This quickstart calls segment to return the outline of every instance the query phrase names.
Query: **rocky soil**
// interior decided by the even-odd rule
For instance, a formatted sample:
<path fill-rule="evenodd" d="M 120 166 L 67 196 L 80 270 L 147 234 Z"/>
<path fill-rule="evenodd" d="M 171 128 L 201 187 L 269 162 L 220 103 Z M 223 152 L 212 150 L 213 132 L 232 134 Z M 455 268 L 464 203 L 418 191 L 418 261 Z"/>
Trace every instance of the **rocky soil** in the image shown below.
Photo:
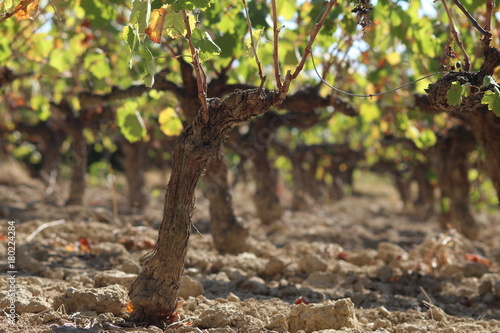
<path fill-rule="evenodd" d="M 220 255 L 215 250 L 208 232 L 208 202 L 199 194 L 185 273 L 182 283 L 178 312 L 167 328 L 135 326 L 127 321 L 131 310 L 126 290 L 140 270 L 140 258 L 154 246 L 162 211 L 162 192 L 151 188 L 150 193 L 157 194 L 143 214 L 129 213 L 123 191 L 118 187 L 118 219 L 113 213 L 112 192 L 107 184 L 91 187 L 86 195 L 86 207 L 61 207 L 66 189 L 58 188 L 51 200 L 46 201 L 43 186 L 34 180 L 0 185 L 0 309 L 0 332 L 335 332 L 500 332 L 500 215 L 477 214 L 482 229 L 479 241 L 469 241 L 454 231 L 442 232 L 435 218 L 423 220 L 399 210 L 394 190 L 386 182 L 365 175 L 356 181 L 356 194 L 337 202 L 315 207 L 308 211 L 293 211 L 285 204 L 292 201 L 285 192 L 282 199 L 287 210 L 282 220 L 269 226 L 262 226 L 256 218 L 250 199 L 251 187 L 238 187 L 234 197 L 237 215 L 243 218 L 251 233 L 251 251 L 237 255 Z M 8 221 L 16 221 L 16 324 L 11 324 L 6 315 L 10 306 L 7 257 Z"/>

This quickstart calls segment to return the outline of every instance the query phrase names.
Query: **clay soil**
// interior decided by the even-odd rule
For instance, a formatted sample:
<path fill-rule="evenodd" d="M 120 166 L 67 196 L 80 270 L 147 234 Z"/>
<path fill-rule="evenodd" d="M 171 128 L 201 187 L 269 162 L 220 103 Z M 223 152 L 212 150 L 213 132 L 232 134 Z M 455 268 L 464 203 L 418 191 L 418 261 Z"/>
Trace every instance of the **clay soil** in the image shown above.
<path fill-rule="evenodd" d="M 148 184 L 151 201 L 144 213 L 130 212 L 120 179 L 115 183 L 118 218 L 113 213 L 113 193 L 106 179 L 91 185 L 86 194 L 86 206 L 63 207 L 67 184 L 62 183 L 48 199 L 41 183 L 35 180 L 6 178 L 0 186 L 0 309 L 0 332 L 314 332 L 500 332 L 500 227 L 498 214 L 476 213 L 482 227 L 478 241 L 469 241 L 452 230 L 445 232 L 439 229 L 436 218 L 418 218 L 418 212 L 402 211 L 398 206 L 397 196 L 389 181 L 367 174 L 356 177 L 356 193 L 336 202 L 315 206 L 307 211 L 292 211 L 290 194 L 284 191 L 281 198 L 286 210 L 283 219 L 269 226 L 262 226 L 257 219 L 250 199 L 251 185 L 236 187 L 234 197 L 236 214 L 243 219 L 250 230 L 250 251 L 236 255 L 220 255 L 215 251 L 209 232 L 208 202 L 199 192 L 194 224 L 180 295 L 184 301 L 179 303 L 179 309 L 168 328 L 131 324 L 128 320 L 131 309 L 128 303 L 127 289 L 139 271 L 141 257 L 154 246 L 162 211 L 164 181 L 150 176 Z M 8 221 L 15 221 L 16 263 L 16 324 L 8 320 L 10 302 L 7 257 Z"/>

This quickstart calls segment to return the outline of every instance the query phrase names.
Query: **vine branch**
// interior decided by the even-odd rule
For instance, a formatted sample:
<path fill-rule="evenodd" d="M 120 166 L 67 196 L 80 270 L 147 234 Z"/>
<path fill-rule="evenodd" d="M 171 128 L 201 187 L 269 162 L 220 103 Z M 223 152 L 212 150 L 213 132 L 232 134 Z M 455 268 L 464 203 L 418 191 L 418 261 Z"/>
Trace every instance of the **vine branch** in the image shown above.
<path fill-rule="evenodd" d="M 182 10 L 184 21 L 186 27 L 188 44 L 189 44 L 190 50 L 192 57 L 192 62 L 195 72 L 197 82 L 198 92 L 198 97 L 201 103 L 202 109 L 202 121 L 206 124 L 208 121 L 207 91 L 206 76 L 204 71 L 201 67 L 199 59 L 199 52 L 195 48 L 192 42 L 192 33 L 191 28 L 189 22 L 189 18 L 187 14 L 186 10 Z"/>
<path fill-rule="evenodd" d="M 13 16 L 18 12 L 22 10 L 24 10 L 35 0 L 30 0 L 25 3 L 22 3 L 16 8 L 11 12 L 4 15 L 4 17 L 0 19 L 0 23 L 2 23 L 9 18 Z"/>
<path fill-rule="evenodd" d="M 331 0 L 327 2 L 325 10 L 320 20 L 316 23 L 312 32 L 308 43 L 305 49 L 302 57 L 293 74 L 289 71 L 287 72 L 285 80 L 282 84 L 281 79 L 281 75 L 279 72 L 279 64 L 277 55 L 278 49 L 278 36 L 279 30 L 277 27 L 277 23 L 276 0 L 272 0 L 273 23 L 274 29 L 274 59 L 276 78 L 281 99 L 285 98 L 286 95 L 289 89 L 290 84 L 299 74 L 302 70 L 309 55 L 312 51 L 312 45 L 314 42 L 329 13 L 333 7 L 337 2 L 337 0 Z"/>
<path fill-rule="evenodd" d="M 260 86 L 260 88 L 262 88 L 266 80 L 266 76 L 263 75 L 263 73 L 261 63 L 257 53 L 257 51 L 254 39 L 252 32 L 252 24 L 251 22 L 247 4 L 246 0 L 242 0 L 244 6 L 248 29 L 250 36 L 250 40 L 252 49 L 254 53 L 256 61 L 258 68 L 258 73 L 261 81 Z"/>
<path fill-rule="evenodd" d="M 485 30 L 489 31 L 487 32 L 491 32 L 491 25 L 492 15 L 495 4 L 492 0 L 487 0 L 486 3 L 485 25 Z M 488 50 L 490 48 L 491 38 L 492 37 L 491 33 L 490 34 L 487 36 L 483 36 L 481 43 L 484 51 Z"/>
<path fill-rule="evenodd" d="M 464 56 L 464 70 L 466 71 L 470 71 L 470 59 L 466 51 L 455 27 L 451 13 L 446 3 L 446 0 L 441 0 L 441 1 L 449 19 L 451 31 L 455 40 L 455 41 L 459 46 Z"/>
<path fill-rule="evenodd" d="M 274 38 L 273 43 L 273 56 L 275 76 L 277 88 L 281 92 L 283 88 L 278 57 L 278 37 L 280 30 L 281 32 L 282 27 L 278 28 L 277 9 L 276 0 L 272 0 L 271 6 L 273 21 L 273 32 Z"/>
<path fill-rule="evenodd" d="M 453 0 L 453 1 L 471 22 L 474 27 L 485 37 L 490 37 L 493 35 L 489 32 L 490 28 L 485 29 L 479 25 L 479 24 L 475 19 L 464 7 L 460 2 L 459 0 Z"/>

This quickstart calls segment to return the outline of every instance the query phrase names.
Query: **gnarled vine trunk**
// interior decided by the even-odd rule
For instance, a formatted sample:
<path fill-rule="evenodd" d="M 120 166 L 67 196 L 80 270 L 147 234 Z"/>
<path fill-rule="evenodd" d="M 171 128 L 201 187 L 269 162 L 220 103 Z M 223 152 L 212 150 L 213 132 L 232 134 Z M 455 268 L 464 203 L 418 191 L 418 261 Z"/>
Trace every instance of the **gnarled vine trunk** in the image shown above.
<path fill-rule="evenodd" d="M 133 210 L 143 211 L 148 202 L 148 197 L 145 191 L 145 181 L 146 145 L 145 141 L 139 141 L 131 143 L 126 140 L 123 140 L 122 147 L 124 155 L 121 161 L 122 166 L 123 166 L 128 186 L 128 198 L 130 206 Z"/>
<path fill-rule="evenodd" d="M 471 132 L 463 126 L 457 126 L 449 130 L 449 131 L 446 139 L 436 145 L 436 153 L 432 156 L 435 161 L 439 186 L 441 190 L 441 196 L 450 200 L 449 213 L 441 217 L 440 220 L 443 228 L 448 224 L 464 234 L 467 238 L 476 239 L 478 235 L 478 226 L 471 212 L 469 199 L 470 185 L 468 178 L 468 157 L 471 151 L 475 148 L 476 142 Z"/>
<path fill-rule="evenodd" d="M 255 154 L 251 160 L 253 164 L 253 171 L 255 184 L 256 188 L 254 196 L 254 203 L 257 215 L 263 224 L 269 224 L 281 218 L 283 214 L 283 210 L 281 206 L 277 192 L 277 173 L 268 158 L 269 150 L 266 144 Z"/>
<path fill-rule="evenodd" d="M 213 238 L 214 244 L 219 253 L 237 254 L 248 250 L 247 240 L 249 232 L 236 217 L 233 211 L 232 200 L 228 178 L 228 170 L 224 155 L 221 151 L 211 158 L 206 167 L 205 178 L 206 187 L 205 194 L 209 201 L 210 221 L 210 231 Z"/>
<path fill-rule="evenodd" d="M 175 310 L 177 305 L 177 296 L 184 265 L 191 226 L 191 219 L 194 208 L 194 194 L 196 185 L 202 173 L 210 158 L 219 152 L 221 146 L 232 128 L 238 123 L 249 120 L 253 116 L 267 111 L 270 107 L 278 102 L 278 93 L 257 89 L 242 91 L 237 91 L 228 96 L 225 100 L 210 99 L 208 108 L 209 118 L 206 124 L 202 123 L 202 119 L 199 115 L 192 124 L 185 128 L 179 137 L 173 151 L 172 158 L 172 174 L 166 191 L 163 217 L 156 246 L 144 259 L 142 265 L 143 269 L 131 286 L 129 293 L 133 305 L 132 320 L 138 322 L 146 322 L 154 324 L 164 324 Z"/>
<path fill-rule="evenodd" d="M 417 198 L 414 203 L 415 207 L 420 213 L 421 217 L 430 217 L 434 212 L 434 187 L 431 182 L 429 178 L 430 168 L 431 168 L 430 163 L 426 162 L 424 163 L 419 163 L 413 167 L 413 178 L 418 185 L 418 194 Z"/>
<path fill-rule="evenodd" d="M 450 72 L 443 76 L 436 82 L 430 85 L 426 92 L 428 93 L 430 105 L 436 110 L 450 113 L 457 116 L 470 124 L 473 133 L 480 146 L 485 152 L 485 164 L 498 194 L 500 191 L 500 137 L 499 133 L 500 125 L 500 118 L 495 116 L 482 101 L 484 94 L 488 91 L 493 91 L 494 85 L 483 86 L 484 78 L 488 75 L 493 75 L 495 70 L 500 64 L 500 49 L 489 46 L 491 39 L 485 35 L 481 41 L 484 52 L 484 62 L 481 68 L 478 72 Z M 462 85 L 467 84 L 471 87 L 471 92 L 467 96 L 463 96 L 460 104 L 456 105 L 448 105 L 448 92 L 451 86 L 455 81 Z M 471 224 L 474 230 L 469 231 L 471 237 L 476 237 L 479 231 L 475 225 Z M 466 212 L 461 213 L 466 215 Z"/>
<path fill-rule="evenodd" d="M 484 163 L 495 188 L 498 197 L 500 198 L 500 119 L 493 112 L 488 110 L 486 106 L 484 106 L 475 111 L 474 114 L 469 117 L 469 121 L 473 132 L 480 146 L 484 149 L 485 157 Z"/>
<path fill-rule="evenodd" d="M 65 204 L 66 206 L 71 205 L 82 205 L 86 186 L 87 159 L 88 157 L 86 142 L 83 135 L 83 125 L 76 118 L 68 121 L 68 129 L 72 141 L 71 146 L 71 158 L 69 162 L 71 168 L 70 189 L 69 196 Z"/>

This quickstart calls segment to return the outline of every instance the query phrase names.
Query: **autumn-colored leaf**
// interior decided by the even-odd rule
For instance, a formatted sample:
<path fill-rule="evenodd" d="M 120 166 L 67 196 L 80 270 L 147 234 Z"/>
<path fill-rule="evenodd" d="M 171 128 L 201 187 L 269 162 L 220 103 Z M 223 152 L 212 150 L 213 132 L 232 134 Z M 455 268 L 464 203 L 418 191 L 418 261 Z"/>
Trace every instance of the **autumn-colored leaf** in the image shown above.
<path fill-rule="evenodd" d="M 156 244 L 156 241 L 151 239 L 146 239 L 143 241 L 143 245 L 142 247 L 146 249 L 150 249 L 150 250 L 155 248 Z"/>
<path fill-rule="evenodd" d="M 3 234 L 0 233 L 0 241 L 3 241 L 7 239 L 7 236 Z"/>
<path fill-rule="evenodd" d="M 348 255 L 344 252 L 342 251 L 337 254 L 337 259 L 345 261 L 349 261 Z"/>
<path fill-rule="evenodd" d="M 466 255 L 465 253 L 465 259 L 472 262 L 476 262 L 481 263 L 487 266 L 489 266 L 491 265 L 490 261 L 486 258 L 480 255 L 476 254 L 467 253 Z"/>
<path fill-rule="evenodd" d="M 298 297 L 296 301 L 293 303 L 297 305 L 298 304 L 310 304 L 310 302 L 305 298 L 307 297 L 302 296 Z"/>
<path fill-rule="evenodd" d="M 166 12 L 164 8 L 158 8 L 160 9 L 155 9 L 152 13 L 151 18 L 151 22 L 147 28 L 146 28 L 145 32 L 152 41 L 159 44 L 161 40 L 164 25 L 166 16 Z"/>
<path fill-rule="evenodd" d="M 128 313 L 132 313 L 133 311 L 133 307 L 132 302 L 127 302 L 125 305 L 126 310 Z"/>
<path fill-rule="evenodd" d="M 79 247 L 81 251 L 89 253 L 91 252 L 91 244 L 89 239 L 87 238 L 81 238 L 79 239 L 80 245 Z"/>
<path fill-rule="evenodd" d="M 16 6 L 15 11 L 17 11 L 14 16 L 18 19 L 16 20 L 32 19 L 32 15 L 33 16 L 37 13 L 38 9 L 39 0 L 22 0 L 20 4 Z"/>
<path fill-rule="evenodd" d="M 177 302 L 177 306 L 175 312 L 177 312 L 182 306 L 184 302 L 184 300 L 182 298 L 178 297 L 177 300 L 178 304 Z"/>

